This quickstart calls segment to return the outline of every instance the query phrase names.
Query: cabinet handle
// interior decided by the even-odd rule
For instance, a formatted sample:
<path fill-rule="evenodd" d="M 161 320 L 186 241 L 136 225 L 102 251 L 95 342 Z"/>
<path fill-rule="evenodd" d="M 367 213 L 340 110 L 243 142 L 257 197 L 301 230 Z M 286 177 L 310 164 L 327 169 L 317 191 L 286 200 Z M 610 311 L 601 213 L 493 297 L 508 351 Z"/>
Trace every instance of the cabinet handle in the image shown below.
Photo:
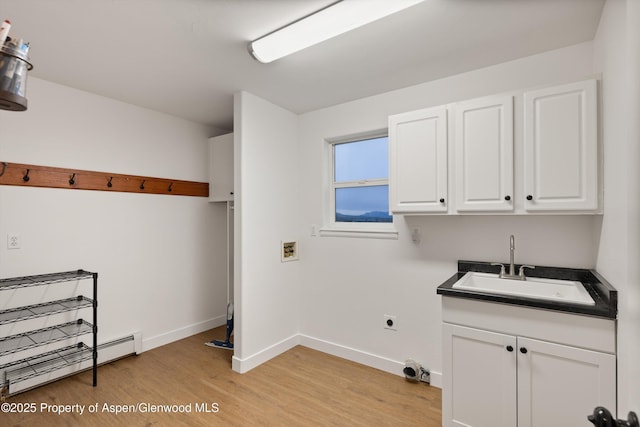
<path fill-rule="evenodd" d="M 506 345 L 506 350 L 509 352 L 513 352 L 514 349 L 513 346 L 509 345 L 507 347 Z"/>
<path fill-rule="evenodd" d="M 521 346 L 520 351 L 522 354 L 526 354 L 528 352 L 527 348 L 523 347 L 522 348 Z"/>
<path fill-rule="evenodd" d="M 445 199 L 444 198 L 440 198 L 439 202 L 440 200 L 440 203 L 444 203 L 445 201 Z"/>
<path fill-rule="evenodd" d="M 528 195 L 527 194 L 526 199 L 529 201 L 533 200 L 533 196 L 532 195 Z"/>
<path fill-rule="evenodd" d="M 508 194 L 507 197 L 506 195 L 504 199 L 507 201 L 510 201 L 511 199 L 511 198 Z"/>

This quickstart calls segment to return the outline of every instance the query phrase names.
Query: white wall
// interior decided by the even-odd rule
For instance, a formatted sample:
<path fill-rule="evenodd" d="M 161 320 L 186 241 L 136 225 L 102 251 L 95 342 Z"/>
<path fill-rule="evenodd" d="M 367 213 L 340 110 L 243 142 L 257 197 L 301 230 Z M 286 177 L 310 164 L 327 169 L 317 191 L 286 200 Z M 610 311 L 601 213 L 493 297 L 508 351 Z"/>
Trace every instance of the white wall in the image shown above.
<path fill-rule="evenodd" d="M 510 234 L 516 234 L 516 262 L 543 265 L 594 268 L 599 218 L 591 216 L 444 216 L 414 217 L 395 216 L 399 240 L 384 240 L 310 236 L 311 224 L 322 225 L 327 175 L 324 165 L 325 139 L 385 128 L 388 115 L 498 93 L 582 79 L 592 76 L 592 43 L 573 46 L 308 113 L 300 116 L 300 155 L 299 159 L 301 241 L 304 249 L 302 280 L 301 332 L 305 344 L 400 374 L 405 358 L 414 358 L 432 370 L 432 380 L 438 385 L 441 368 L 441 298 L 436 295 L 436 287 L 456 272 L 456 260 L 508 261 L 508 239 Z M 521 108 L 516 108 L 515 146 L 516 168 L 522 161 L 522 127 Z M 397 315 L 398 332 L 383 329 L 383 314 Z M 419 246 L 412 243 L 409 231 L 413 227 L 421 227 L 422 241 Z M 522 181 L 516 181 L 516 192 L 522 192 Z"/>
<path fill-rule="evenodd" d="M 640 227 L 640 178 L 637 165 L 640 161 L 639 139 L 640 89 L 638 78 L 640 71 L 640 5 L 637 1 L 609 0 L 605 5 L 597 34 L 594 41 L 595 50 L 594 67 L 602 73 L 602 117 L 605 179 L 604 212 L 596 268 L 605 275 L 619 292 L 618 349 L 618 416 L 624 418 L 629 410 L 640 411 L 640 390 L 637 385 L 640 380 L 640 342 L 637 335 L 640 330 Z"/>
<path fill-rule="evenodd" d="M 207 198 L 0 186 L 0 278 L 71 270 L 81 268 L 99 273 L 99 342 L 105 342 L 138 331 L 142 333 L 143 351 L 224 323 L 226 302 L 225 261 L 226 229 L 225 207 L 208 203 Z M 194 123 L 30 77 L 28 89 L 29 110 L 21 113 L 0 111 L 0 161 L 208 182 L 207 143 L 211 130 Z M 22 249 L 8 250 L 4 243 L 8 232 L 20 234 Z"/>
<path fill-rule="evenodd" d="M 240 92 L 235 97 L 234 130 L 235 156 L 235 197 L 235 301 L 237 312 L 233 366 L 236 371 L 244 372 L 296 344 L 300 314 L 299 309 L 300 291 L 299 261 L 281 262 L 281 241 L 297 240 L 299 228 L 297 126 L 296 115 L 248 93 Z"/>

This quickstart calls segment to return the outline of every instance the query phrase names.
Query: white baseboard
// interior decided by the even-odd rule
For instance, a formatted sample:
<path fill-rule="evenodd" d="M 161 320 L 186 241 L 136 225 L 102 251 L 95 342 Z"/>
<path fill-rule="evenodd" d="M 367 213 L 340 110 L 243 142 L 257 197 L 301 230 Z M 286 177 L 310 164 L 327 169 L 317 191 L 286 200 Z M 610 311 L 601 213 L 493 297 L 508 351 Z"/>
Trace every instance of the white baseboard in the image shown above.
<path fill-rule="evenodd" d="M 299 344 L 299 334 L 296 334 L 277 343 L 247 358 L 241 359 L 234 355 L 232 359 L 232 369 L 239 373 L 245 373 L 267 361 L 283 353 Z"/>
<path fill-rule="evenodd" d="M 300 334 L 300 345 L 358 363 L 371 367 L 396 375 L 403 377 L 404 362 L 399 362 L 373 354 L 305 335 Z M 442 374 L 439 372 L 430 371 L 430 385 L 438 388 L 442 388 Z"/>
<path fill-rule="evenodd" d="M 300 335 L 300 344 L 306 347 L 339 357 L 345 359 L 378 369 L 396 375 L 403 376 L 402 370 L 404 367 L 404 363 L 399 362 L 355 349 L 305 335 Z"/>
<path fill-rule="evenodd" d="M 305 335 L 301 334 L 296 334 L 269 347 L 247 358 L 243 359 L 233 356 L 232 361 L 232 367 L 234 371 L 241 373 L 245 373 L 254 368 L 294 347 L 300 345 L 358 363 L 371 367 L 399 376 L 403 377 L 404 361 L 400 362 L 348 347 Z M 438 388 L 442 388 L 442 374 L 439 372 L 430 371 L 431 385 Z"/>
<path fill-rule="evenodd" d="M 186 338 L 191 336 L 220 326 L 226 324 L 226 314 L 208 320 L 193 324 L 151 337 L 143 339 L 142 344 L 142 352 L 171 343 L 178 340 Z"/>
<path fill-rule="evenodd" d="M 239 373 L 245 373 L 296 346 L 300 345 L 374 368 L 399 376 L 403 376 L 402 370 L 405 362 L 399 362 L 359 350 L 301 334 L 295 334 L 245 359 L 240 359 L 234 355 L 232 359 L 232 369 Z M 140 333 L 133 333 L 129 336 L 104 343 L 98 346 L 98 363 L 101 364 L 147 350 L 226 324 L 226 316 L 221 316 L 216 318 L 156 336 L 142 341 Z M 78 364 L 16 384 L 10 390 L 11 395 L 91 368 L 92 364 L 91 359 Z M 442 388 L 442 373 L 431 371 L 431 386 Z"/>
<path fill-rule="evenodd" d="M 442 389 L 443 384 L 442 373 L 440 372 L 431 371 L 430 375 L 431 379 L 431 386 Z"/>

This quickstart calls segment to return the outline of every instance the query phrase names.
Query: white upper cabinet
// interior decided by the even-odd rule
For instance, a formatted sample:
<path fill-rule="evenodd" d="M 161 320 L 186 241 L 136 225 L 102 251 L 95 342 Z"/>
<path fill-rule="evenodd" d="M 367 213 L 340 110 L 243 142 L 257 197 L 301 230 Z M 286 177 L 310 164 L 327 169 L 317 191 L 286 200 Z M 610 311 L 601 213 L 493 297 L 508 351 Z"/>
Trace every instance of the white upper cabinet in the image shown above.
<path fill-rule="evenodd" d="M 460 103 L 455 106 L 455 181 L 456 211 L 513 211 L 513 96 L 492 96 Z"/>
<path fill-rule="evenodd" d="M 401 214 L 437 213 L 442 214 L 525 214 L 529 213 L 566 214 L 584 213 L 597 214 L 602 213 L 602 183 L 599 177 L 601 164 L 599 160 L 597 86 L 597 80 L 587 80 L 574 83 L 528 91 L 523 90 L 400 114 L 389 117 L 390 172 L 389 177 L 391 212 Z M 514 120 L 514 111 L 522 112 L 524 120 Z M 449 149 L 452 158 L 446 157 Z"/>
<path fill-rule="evenodd" d="M 600 210 L 598 172 L 597 101 L 597 82 L 593 79 L 524 93 L 524 180 L 525 210 L 530 211 L 595 211 Z"/>
<path fill-rule="evenodd" d="M 389 126 L 390 196 L 390 211 L 394 213 L 410 213 L 447 212 L 447 107 L 437 107 L 396 115 L 389 117 Z"/>
<path fill-rule="evenodd" d="M 217 137 L 209 138 L 209 172 L 210 176 L 209 189 L 209 201 L 213 202 L 228 201 L 234 200 L 234 138 L 233 133 L 229 134 L 223 135 Z"/>

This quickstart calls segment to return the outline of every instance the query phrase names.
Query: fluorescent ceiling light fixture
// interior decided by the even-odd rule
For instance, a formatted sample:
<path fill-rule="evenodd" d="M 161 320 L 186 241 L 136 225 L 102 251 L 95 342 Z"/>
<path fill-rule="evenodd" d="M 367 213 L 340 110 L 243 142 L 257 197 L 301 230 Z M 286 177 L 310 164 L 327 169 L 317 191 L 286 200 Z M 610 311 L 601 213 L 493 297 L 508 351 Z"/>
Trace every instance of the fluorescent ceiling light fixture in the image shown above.
<path fill-rule="evenodd" d="M 249 50 L 255 59 L 263 63 L 268 63 L 311 46 L 362 26 L 422 2 L 423 0 L 342 0 L 254 41 L 249 44 Z"/>

